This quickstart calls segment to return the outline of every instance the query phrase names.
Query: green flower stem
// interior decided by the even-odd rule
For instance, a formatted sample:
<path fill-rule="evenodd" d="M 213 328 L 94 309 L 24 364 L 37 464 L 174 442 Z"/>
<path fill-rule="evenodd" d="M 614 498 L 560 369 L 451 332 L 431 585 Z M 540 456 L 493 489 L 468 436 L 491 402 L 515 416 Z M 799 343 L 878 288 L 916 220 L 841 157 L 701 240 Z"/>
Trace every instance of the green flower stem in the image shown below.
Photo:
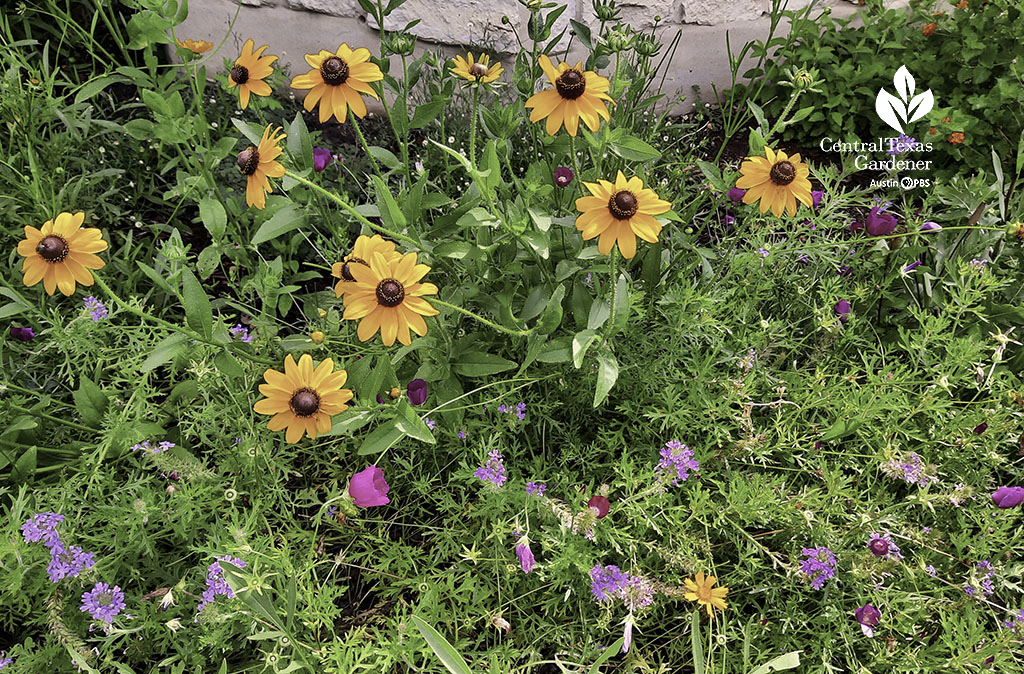
<path fill-rule="evenodd" d="M 403 241 L 419 249 L 422 248 L 421 244 L 408 236 L 392 231 L 382 226 L 373 223 L 360 213 L 350 204 L 336 195 L 317 184 L 290 171 L 286 170 L 285 175 L 300 183 L 304 184 L 344 208 L 360 222 L 365 225 L 394 239 Z"/>
<path fill-rule="evenodd" d="M 610 305 L 610 312 L 604 336 L 604 342 L 606 342 L 611 338 L 616 318 L 617 302 L 617 292 L 618 260 L 619 251 L 617 245 L 611 250 L 610 288 L 611 292 Z"/>
<path fill-rule="evenodd" d="M 95 283 L 120 307 L 128 312 L 137 316 L 143 320 L 147 320 L 184 335 L 195 341 L 206 344 L 227 352 L 229 348 L 224 344 L 207 338 L 189 329 L 157 317 L 130 305 L 122 300 L 103 280 L 99 275 L 93 272 Z M 248 360 L 265 365 L 275 365 L 279 363 L 242 351 L 233 351 L 229 353 L 234 356 L 240 356 Z"/>
<path fill-rule="evenodd" d="M 571 164 L 573 172 L 574 183 L 573 192 L 577 191 L 582 183 L 582 178 L 580 170 L 576 148 L 576 137 L 570 135 L 570 144 Z M 570 199 L 570 204 L 566 207 L 571 209 L 572 202 Z M 600 176 L 600 167 L 598 170 Z"/>
<path fill-rule="evenodd" d="M 377 175 L 381 175 L 381 170 L 370 150 L 367 142 L 356 119 L 356 116 L 353 111 L 350 117 L 351 122 L 370 161 Z"/>
<path fill-rule="evenodd" d="M 475 169 L 477 168 L 475 146 L 476 148 L 476 134 L 478 111 L 478 85 L 472 85 L 471 124 L 471 128 L 469 142 L 470 165 Z"/>
<path fill-rule="evenodd" d="M 802 89 L 795 89 L 794 92 L 783 111 L 770 130 L 766 134 L 764 138 L 766 145 L 769 140 L 776 131 L 781 129 L 789 115 L 789 114 L 802 92 Z"/>
<path fill-rule="evenodd" d="M 526 330 L 513 330 L 500 325 L 482 317 L 475 313 L 436 298 L 423 296 L 422 299 L 426 300 L 430 303 L 443 306 L 461 313 L 473 318 L 482 323 L 494 329 L 504 333 L 516 336 L 526 336 L 532 333 L 534 329 Z"/>
<path fill-rule="evenodd" d="M 101 432 L 97 429 L 46 414 L 46 413 L 31 410 L 12 403 L 9 408 L 28 414 L 73 428 L 91 433 L 98 433 Z"/>

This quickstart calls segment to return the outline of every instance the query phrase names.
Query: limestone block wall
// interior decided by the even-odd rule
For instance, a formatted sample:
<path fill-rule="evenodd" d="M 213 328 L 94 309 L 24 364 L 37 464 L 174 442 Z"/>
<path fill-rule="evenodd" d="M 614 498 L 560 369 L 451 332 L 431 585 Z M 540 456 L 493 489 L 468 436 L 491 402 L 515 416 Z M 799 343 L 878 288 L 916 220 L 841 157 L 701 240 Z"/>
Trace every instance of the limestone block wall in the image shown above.
<path fill-rule="evenodd" d="M 252 37 L 257 45 L 270 44 L 269 53 L 280 55 L 279 65 L 289 67 L 293 75 L 309 70 L 302 57 L 323 48 L 334 50 L 343 42 L 379 53 L 379 30 L 355 0 L 239 0 L 191 0 L 189 18 L 177 30 L 181 37 L 210 40 L 217 44 L 230 32 L 220 55 L 233 59 L 244 40 Z M 681 30 L 681 43 L 668 70 L 664 90 L 674 111 L 681 112 L 693 106 L 692 87 L 697 86 L 710 93 L 710 83 L 727 84 L 729 79 L 726 33 L 735 53 L 747 41 L 767 36 L 771 0 L 619 0 L 621 20 L 639 30 L 650 30 L 657 23 L 657 32 L 666 44 Z M 394 30 L 418 19 L 419 23 L 410 31 L 418 37 L 418 51 L 440 47 L 452 54 L 468 48 L 506 55 L 518 50 L 514 33 L 501 19 L 507 15 L 524 40 L 528 11 L 516 0 L 408 0 L 385 20 L 385 29 Z M 568 7 L 554 27 L 556 35 L 571 18 L 596 28 L 598 23 L 590 0 L 553 0 Z M 849 16 L 857 11 L 856 0 L 816 0 L 817 8 L 831 7 L 833 16 Z M 804 8 L 814 0 L 789 0 L 788 9 Z M 570 60 L 583 54 L 578 41 L 571 43 Z M 889 6 L 905 6 L 908 0 L 885 0 Z M 219 65 L 220 58 L 213 58 L 210 65 Z"/>

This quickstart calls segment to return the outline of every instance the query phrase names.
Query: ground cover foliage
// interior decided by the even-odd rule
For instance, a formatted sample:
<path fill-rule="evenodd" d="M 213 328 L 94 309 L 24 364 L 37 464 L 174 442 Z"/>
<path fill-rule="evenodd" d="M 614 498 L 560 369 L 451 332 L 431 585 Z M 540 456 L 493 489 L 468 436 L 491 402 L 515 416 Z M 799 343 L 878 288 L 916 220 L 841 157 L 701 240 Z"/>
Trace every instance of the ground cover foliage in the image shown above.
<path fill-rule="evenodd" d="M 430 50 L 416 57 L 407 31 L 386 32 L 378 54 L 356 45 L 309 45 L 309 72 L 280 72 L 273 45 L 195 42 L 178 31 L 187 3 L 129 0 L 110 5 L 68 2 L 21 4 L 0 19 L 0 223 L 6 255 L 0 282 L 0 498 L 0 670 L 15 672 L 525 672 L 1016 671 L 1021 667 L 1024 402 L 1022 327 L 1024 135 L 1012 104 L 1024 91 L 1009 37 L 1021 11 L 1007 1 L 916 4 L 908 19 L 868 3 L 856 34 L 811 7 L 793 13 L 775 2 L 771 34 L 735 50 L 734 82 L 681 119 L 666 114 L 674 95 L 660 86 L 679 40 L 630 29 L 628 9 L 597 1 L 595 25 L 569 24 L 588 56 L 566 64 L 559 6 L 532 1 L 513 56 L 473 44 L 455 61 Z M 806 160 L 824 134 L 845 141 L 877 135 L 870 109 L 837 120 L 823 101 L 850 82 L 825 63 L 844 43 L 914 44 L 957 31 L 969 47 L 987 25 L 1009 48 L 964 56 L 954 97 L 934 67 L 911 68 L 941 101 L 919 128 L 937 128 L 935 183 L 912 191 L 871 186 L 893 176 L 855 171 L 855 153 Z M 904 52 L 886 47 L 861 72 L 866 87 L 888 86 Z M 401 3 L 359 2 L 380 24 Z M 909 135 L 891 141 L 888 157 L 915 150 Z M 382 99 L 387 115 L 365 112 L 369 98 Z M 975 100 L 966 85 L 999 82 Z"/>

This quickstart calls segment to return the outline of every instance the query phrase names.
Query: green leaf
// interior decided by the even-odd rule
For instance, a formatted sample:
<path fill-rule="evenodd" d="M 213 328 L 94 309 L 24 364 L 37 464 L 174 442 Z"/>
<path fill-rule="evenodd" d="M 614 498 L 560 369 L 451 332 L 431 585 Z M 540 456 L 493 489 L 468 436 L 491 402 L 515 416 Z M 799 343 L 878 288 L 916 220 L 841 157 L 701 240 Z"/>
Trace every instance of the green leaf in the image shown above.
<path fill-rule="evenodd" d="M 446 639 L 429 624 L 417 616 L 412 615 L 411 619 L 439 660 L 451 674 L 473 674 L 464 659 Z"/>
<path fill-rule="evenodd" d="M 379 162 L 389 169 L 396 169 L 402 166 L 401 160 L 398 157 L 388 150 L 384 148 L 376 146 L 369 146 L 368 149 L 371 156 Z"/>
<path fill-rule="evenodd" d="M 258 146 L 262 137 L 264 131 L 264 127 L 258 124 L 247 122 L 233 117 L 231 121 L 234 125 L 250 142 L 253 146 Z"/>
<path fill-rule="evenodd" d="M 144 372 L 150 371 L 166 363 L 172 359 L 185 349 L 186 336 L 180 333 L 174 333 L 159 343 L 141 365 L 140 370 Z"/>
<path fill-rule="evenodd" d="M 405 434 L 417 440 L 435 445 L 436 441 L 429 428 L 423 420 L 418 416 L 413 408 L 406 400 L 402 400 L 398 406 L 399 415 L 396 419 L 396 427 Z"/>
<path fill-rule="evenodd" d="M 12 302 L 0 307 L 0 319 L 7 318 L 21 313 L 27 308 L 17 303 Z"/>
<path fill-rule="evenodd" d="M 697 160 L 696 164 L 710 184 L 720 192 L 726 192 L 728 187 L 724 180 L 722 173 L 718 166 L 709 162 L 702 160 Z"/>
<path fill-rule="evenodd" d="M 417 107 L 413 115 L 410 125 L 410 129 L 420 129 L 426 126 L 435 119 L 441 113 L 449 99 L 439 96 L 435 96 L 432 100 Z"/>
<path fill-rule="evenodd" d="M 163 275 L 162 275 L 153 268 L 138 260 L 136 260 L 136 264 L 154 284 L 169 295 L 175 295 L 174 291 Z"/>
<path fill-rule="evenodd" d="M 110 85 L 114 83 L 130 81 L 126 77 L 113 74 L 108 74 L 89 80 L 80 87 L 76 93 L 74 101 L 75 105 L 90 99 L 102 91 Z"/>
<path fill-rule="evenodd" d="M 553 293 L 535 326 L 535 332 L 541 335 L 547 335 L 557 330 L 561 324 L 563 316 L 563 311 L 562 302 L 565 296 L 566 290 L 564 285 L 558 285 Z"/>
<path fill-rule="evenodd" d="M 223 206 L 219 200 L 211 196 L 207 196 L 201 200 L 199 205 L 200 213 L 200 218 L 214 241 L 221 239 L 225 233 L 227 221 L 227 215 Z"/>
<path fill-rule="evenodd" d="M 692 611 L 691 622 L 691 647 L 693 662 L 694 674 L 704 674 L 705 668 L 704 654 L 700 626 L 700 615 L 698 610 Z"/>
<path fill-rule="evenodd" d="M 244 376 L 244 371 L 234 356 L 226 351 L 222 351 L 214 357 L 214 364 L 220 372 L 230 379 L 237 378 Z"/>
<path fill-rule="evenodd" d="M 301 111 L 297 111 L 295 116 L 289 127 L 287 139 L 287 144 L 289 152 L 296 158 L 302 162 L 302 166 L 309 168 L 313 167 L 313 148 L 309 133 L 302 116 Z"/>
<path fill-rule="evenodd" d="M 469 377 L 482 377 L 517 368 L 517 363 L 489 353 L 479 352 L 467 352 L 460 355 L 456 362 L 452 364 L 452 370 L 458 374 Z"/>
<path fill-rule="evenodd" d="M 833 441 L 854 433 L 863 423 L 860 419 L 853 418 L 849 419 L 839 419 L 819 438 L 823 442 Z"/>
<path fill-rule="evenodd" d="M 583 360 L 587 351 L 592 344 L 599 339 L 598 333 L 594 330 L 587 329 L 579 332 L 573 337 L 572 344 L 572 357 L 575 368 L 578 369 L 582 366 Z"/>
<path fill-rule="evenodd" d="M 795 669 L 800 666 L 800 654 L 804 651 L 800 650 L 787 653 L 777 657 L 751 671 L 749 674 L 769 674 L 779 671 Z"/>
<path fill-rule="evenodd" d="M 395 232 L 399 232 L 405 228 L 407 223 L 405 217 L 387 186 L 379 176 L 371 176 L 381 217 L 385 226 Z"/>
<path fill-rule="evenodd" d="M 193 273 L 188 268 L 182 268 L 182 292 L 187 324 L 206 338 L 210 338 L 212 334 L 212 308 L 210 302 L 201 285 Z"/>
<path fill-rule="evenodd" d="M 609 149 L 618 156 L 629 161 L 644 162 L 660 158 L 662 154 L 656 148 L 637 138 L 630 136 L 626 136 L 619 140 L 609 143 Z"/>
<path fill-rule="evenodd" d="M 609 392 L 617 380 L 619 369 L 617 361 L 613 354 L 607 349 L 601 349 L 597 351 L 598 371 L 593 407 L 596 408 L 606 399 Z"/>
<path fill-rule="evenodd" d="M 87 376 L 81 374 L 78 389 L 73 392 L 73 397 L 77 411 L 86 424 L 95 426 L 100 423 L 108 403 L 108 398 L 98 386 Z"/>
<path fill-rule="evenodd" d="M 257 245 L 276 238 L 281 235 L 303 225 L 305 220 L 304 214 L 296 207 L 290 205 L 282 208 L 261 225 L 253 237 L 251 243 Z"/>
<path fill-rule="evenodd" d="M 15 464 L 11 472 L 11 481 L 16 484 L 20 484 L 30 481 L 36 471 L 37 463 L 37 449 L 33 446 L 26 450 L 19 458 Z"/>
<path fill-rule="evenodd" d="M 388 449 L 406 435 L 403 431 L 399 429 L 397 419 L 392 419 L 387 422 L 379 426 L 364 439 L 357 452 L 359 455 L 378 454 Z"/>
<path fill-rule="evenodd" d="M 600 667 L 610 660 L 611 658 L 620 653 L 624 642 L 624 637 L 620 637 L 615 643 L 605 649 L 600 656 L 594 663 L 588 671 L 588 674 L 600 674 Z"/>
<path fill-rule="evenodd" d="M 330 435 L 351 434 L 358 430 L 370 422 L 374 417 L 374 412 L 367 410 L 349 411 L 344 414 L 337 416 L 337 420 L 333 422 L 331 430 L 323 435 Z"/>
<path fill-rule="evenodd" d="M 764 148 L 766 144 L 765 140 L 761 133 L 755 129 L 750 131 L 748 142 L 748 147 L 750 156 L 760 156 L 764 155 Z"/>

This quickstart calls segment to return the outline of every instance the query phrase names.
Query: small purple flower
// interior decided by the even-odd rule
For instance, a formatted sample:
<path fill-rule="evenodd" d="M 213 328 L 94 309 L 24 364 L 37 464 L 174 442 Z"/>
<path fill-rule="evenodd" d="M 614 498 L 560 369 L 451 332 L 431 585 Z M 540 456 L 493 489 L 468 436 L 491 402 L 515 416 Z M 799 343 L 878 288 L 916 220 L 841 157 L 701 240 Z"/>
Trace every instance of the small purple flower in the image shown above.
<path fill-rule="evenodd" d="M 625 586 L 629 579 L 628 575 L 623 573 L 617 566 L 611 565 L 605 566 L 599 565 L 592 568 L 589 572 L 592 582 L 592 593 L 596 600 L 603 603 L 612 601 Z"/>
<path fill-rule="evenodd" d="M 348 492 L 357 507 L 364 508 L 386 505 L 391 502 L 387 495 L 390 488 L 384 477 L 382 470 L 374 464 L 353 475 L 348 488 Z"/>
<path fill-rule="evenodd" d="M 574 177 L 574 173 L 570 168 L 563 166 L 559 166 L 554 173 L 554 179 L 556 184 L 560 187 L 564 188 L 570 185 Z"/>
<path fill-rule="evenodd" d="M 323 172 L 333 159 L 330 149 L 318 148 L 313 148 L 314 166 L 314 171 L 318 173 Z"/>
<path fill-rule="evenodd" d="M 36 337 L 32 327 L 14 327 L 12 326 L 9 331 L 10 336 L 14 339 L 25 342 L 29 341 Z"/>
<path fill-rule="evenodd" d="M 490 482 L 497 487 L 501 487 L 506 482 L 507 478 L 503 461 L 503 457 L 499 450 L 495 449 L 489 453 L 487 462 L 475 471 L 474 476 L 483 481 Z"/>
<path fill-rule="evenodd" d="M 336 517 L 338 513 L 338 508 L 332 505 L 327 507 L 326 513 L 328 517 Z"/>
<path fill-rule="evenodd" d="M 821 205 L 825 193 L 821 190 L 812 190 L 811 194 L 812 198 L 812 208 L 817 209 Z"/>
<path fill-rule="evenodd" d="M 660 453 L 661 458 L 656 468 L 658 478 L 666 482 L 670 481 L 673 486 L 678 486 L 680 482 L 687 480 L 690 475 L 690 471 L 698 471 L 700 463 L 693 458 L 694 452 L 686 445 L 676 440 L 670 440 L 661 448 Z"/>
<path fill-rule="evenodd" d="M 902 273 L 906 274 L 912 271 L 922 264 L 922 261 L 918 260 L 913 262 L 906 266 L 902 269 Z"/>
<path fill-rule="evenodd" d="M 975 595 L 975 590 L 972 586 L 968 585 L 965 585 L 963 589 L 965 593 L 968 597 L 972 597 L 972 599 Z"/>
<path fill-rule="evenodd" d="M 500 413 L 506 413 L 510 411 L 510 409 L 505 404 L 501 404 L 496 410 Z"/>
<path fill-rule="evenodd" d="M 411 405 L 417 406 L 425 403 L 428 396 L 428 384 L 425 380 L 417 378 L 409 382 L 407 389 L 408 398 Z"/>
<path fill-rule="evenodd" d="M 848 320 L 851 309 L 850 303 L 846 300 L 842 299 L 835 304 L 833 308 L 835 312 L 838 316 L 840 321 L 845 324 Z"/>
<path fill-rule="evenodd" d="M 1013 633 L 1017 633 L 1024 625 L 1024 609 L 1019 609 L 1016 615 L 1011 619 L 1006 620 L 1003 624 L 1005 628 L 1010 629 Z M 986 663 L 988 663 L 987 659 Z"/>
<path fill-rule="evenodd" d="M 436 421 L 433 420 L 429 418 L 424 418 L 424 422 L 426 426 L 427 426 L 429 430 L 433 431 L 436 425 Z"/>
<path fill-rule="evenodd" d="M 78 577 L 81 571 L 93 567 L 95 562 L 93 553 L 87 553 L 79 546 L 66 547 L 62 544 L 58 544 L 51 547 L 51 560 L 47 567 L 47 571 L 51 581 L 55 584 L 68 577 Z"/>
<path fill-rule="evenodd" d="M 938 223 L 931 221 L 927 221 L 922 224 L 920 231 L 922 232 L 937 231 L 941 231 L 942 227 Z"/>
<path fill-rule="evenodd" d="M 534 554 L 530 548 L 528 540 L 524 535 L 515 546 L 515 552 L 524 573 L 528 574 L 532 572 L 535 562 Z"/>
<path fill-rule="evenodd" d="M 526 494 L 531 495 L 543 496 L 545 489 L 546 491 L 547 486 L 546 484 L 538 483 L 531 481 L 526 484 Z"/>
<path fill-rule="evenodd" d="M 936 570 L 933 565 L 929 565 L 925 567 L 925 571 L 933 578 L 937 576 L 937 574 Z"/>
<path fill-rule="evenodd" d="M 901 479 L 909 484 L 916 484 L 922 488 L 939 481 L 933 476 L 928 474 L 922 457 L 914 452 L 909 452 L 904 460 L 894 458 L 882 466 L 882 471 L 895 478 Z"/>
<path fill-rule="evenodd" d="M 825 546 L 817 548 L 802 548 L 802 556 L 806 558 L 802 561 L 801 570 L 806 576 L 812 588 L 819 590 L 824 586 L 827 581 L 835 577 L 837 564 L 834 552 Z"/>
<path fill-rule="evenodd" d="M 996 506 L 1002 509 L 1009 509 L 1020 505 L 1024 500 L 1024 488 L 1020 487 L 1011 487 L 1003 486 L 996 490 L 991 497 Z"/>
<path fill-rule="evenodd" d="M 86 308 L 90 310 L 90 316 L 95 323 L 108 317 L 108 312 L 104 304 L 96 298 L 92 296 L 88 296 L 83 300 Z"/>
<path fill-rule="evenodd" d="M 769 257 L 770 253 L 769 251 L 763 248 L 759 248 L 757 251 L 759 255 L 760 255 L 764 258 L 765 258 Z"/>
<path fill-rule="evenodd" d="M 973 430 L 974 433 L 978 435 L 983 434 L 987 430 L 988 426 L 987 422 L 983 422 L 976 426 Z"/>
<path fill-rule="evenodd" d="M 871 533 L 868 544 L 868 548 L 873 555 L 880 558 L 890 560 L 901 560 L 903 557 L 898 546 L 892 539 L 890 534 Z"/>
<path fill-rule="evenodd" d="M 232 598 L 236 596 L 223 576 L 223 569 L 219 562 L 226 562 L 240 568 L 246 568 L 246 564 L 243 560 L 229 556 L 218 556 L 216 561 L 209 566 L 206 580 L 207 586 L 202 595 L 201 601 L 197 608 L 197 612 L 201 612 L 206 606 L 214 601 L 217 596 L 222 595 Z"/>
<path fill-rule="evenodd" d="M 729 199 L 735 203 L 740 203 L 745 195 L 747 190 L 735 187 L 728 190 L 727 195 Z"/>
<path fill-rule="evenodd" d="M 236 324 L 235 326 L 229 329 L 229 333 L 234 337 L 239 339 L 245 343 L 251 343 L 253 340 L 253 336 L 251 335 L 246 327 L 240 324 Z"/>
<path fill-rule="evenodd" d="M 458 438 L 463 440 L 467 438 L 468 437 L 468 433 L 464 430 L 460 430 L 457 434 Z"/>
<path fill-rule="evenodd" d="M 724 224 L 728 226 L 733 226 L 736 221 L 735 217 L 727 214 L 723 219 Z"/>
<path fill-rule="evenodd" d="M 889 143 L 889 149 L 885 152 L 889 156 L 895 156 L 916 149 L 919 144 L 914 138 L 901 133 L 898 137 L 888 139 Z"/>
<path fill-rule="evenodd" d="M 984 259 L 974 258 L 968 264 L 980 274 L 983 273 L 988 261 Z"/>
<path fill-rule="evenodd" d="M 862 626 L 862 630 L 865 635 L 869 637 L 874 637 L 874 628 L 879 624 L 881 616 L 881 612 L 869 603 L 859 608 L 855 611 L 855 617 L 858 623 Z"/>
<path fill-rule="evenodd" d="M 14 663 L 14 659 L 6 656 L 6 651 L 0 651 L 0 670 L 7 666 Z"/>
<path fill-rule="evenodd" d="M 64 515 L 51 512 L 34 514 L 22 524 L 21 530 L 26 542 L 42 542 L 46 547 L 51 548 L 60 544 L 60 539 L 55 527 L 64 521 Z"/>
<path fill-rule="evenodd" d="M 125 608 L 124 594 L 119 586 L 110 587 L 107 583 L 98 582 L 91 591 L 82 594 L 82 602 L 81 611 L 90 614 L 93 619 L 102 621 L 108 624 L 112 623 L 114 618 Z"/>
<path fill-rule="evenodd" d="M 515 413 L 519 421 L 524 421 L 526 416 L 525 409 L 526 411 L 526 406 L 525 402 L 518 402 L 515 408 Z"/>
<path fill-rule="evenodd" d="M 865 228 L 869 236 L 885 236 L 891 234 L 896 228 L 898 224 L 895 216 L 883 210 L 887 207 L 883 205 L 872 208 L 865 222 Z"/>

